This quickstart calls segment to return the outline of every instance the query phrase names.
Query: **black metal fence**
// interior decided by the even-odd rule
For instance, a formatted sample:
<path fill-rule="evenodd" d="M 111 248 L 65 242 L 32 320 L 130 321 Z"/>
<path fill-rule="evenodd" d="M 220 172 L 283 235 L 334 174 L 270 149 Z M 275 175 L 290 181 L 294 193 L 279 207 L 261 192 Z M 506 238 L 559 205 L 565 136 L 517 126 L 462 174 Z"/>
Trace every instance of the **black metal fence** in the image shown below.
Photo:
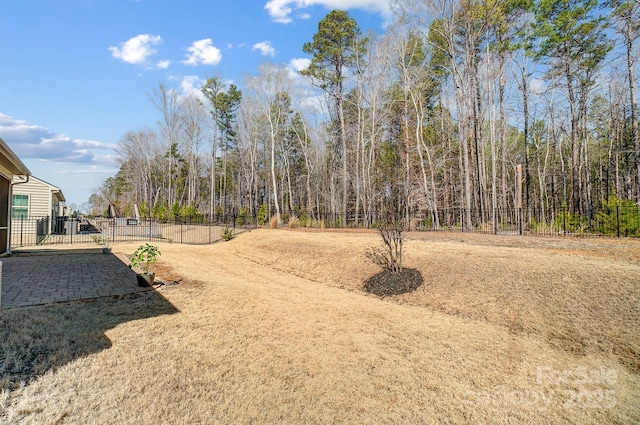
<path fill-rule="evenodd" d="M 506 209 L 486 210 L 451 208 L 434 211 L 425 210 L 409 213 L 406 221 L 409 229 L 419 231 L 445 231 L 496 234 L 554 236 L 586 235 L 617 237 L 640 237 L 640 206 L 609 206 L 583 214 L 573 212 L 568 208 L 544 209 Z M 293 226 L 300 227 L 342 228 L 374 228 L 381 219 L 381 215 L 376 211 L 365 213 L 351 213 L 344 219 L 338 214 L 326 213 L 286 212 L 281 215 L 285 226 L 293 216 Z"/>
<path fill-rule="evenodd" d="M 583 214 L 573 212 L 567 208 L 560 208 L 552 210 L 532 209 L 501 209 L 484 212 L 476 210 L 454 209 L 440 210 L 436 215 L 432 212 L 425 215 L 422 220 L 416 223 L 416 230 L 438 230 L 468 232 L 492 234 L 509 234 L 541 236 L 572 236 L 585 235 L 619 237 L 640 237 L 640 206 L 614 206 L 603 208 Z"/>
<path fill-rule="evenodd" d="M 258 213 L 236 214 L 217 214 L 212 220 L 205 217 L 167 220 L 120 218 L 57 218 L 54 223 L 47 217 L 11 220 L 11 248 L 35 245 L 141 241 L 163 241 L 185 244 L 210 244 L 222 239 L 222 233 L 225 228 L 231 228 L 234 232 L 262 226 L 270 226 L 274 219 Z M 410 214 L 407 220 L 408 230 L 423 231 L 444 231 L 512 235 L 554 236 L 589 235 L 616 237 L 640 237 L 640 206 L 611 206 L 585 214 L 574 213 L 565 207 L 552 210 L 528 209 L 501 209 L 490 211 L 462 209 L 443 209 L 436 211 L 421 211 Z M 295 212 L 282 212 L 280 226 L 318 228 L 375 228 L 381 217 L 377 212 L 350 214 L 345 218 L 337 214 L 299 211 Z"/>
<path fill-rule="evenodd" d="M 148 242 L 161 241 L 185 244 L 210 244 L 222 239 L 223 229 L 229 228 L 236 233 L 251 227 L 255 227 L 255 224 L 240 224 L 244 220 L 238 220 L 236 214 L 217 215 L 214 220 L 196 219 L 179 219 L 162 221 L 151 219 L 117 218 L 71 218 L 57 219 L 53 226 L 49 217 L 27 218 L 17 218 L 12 220 L 11 231 L 11 248 L 40 245 L 93 243 L 101 245 L 116 242 L 147 241 Z"/>

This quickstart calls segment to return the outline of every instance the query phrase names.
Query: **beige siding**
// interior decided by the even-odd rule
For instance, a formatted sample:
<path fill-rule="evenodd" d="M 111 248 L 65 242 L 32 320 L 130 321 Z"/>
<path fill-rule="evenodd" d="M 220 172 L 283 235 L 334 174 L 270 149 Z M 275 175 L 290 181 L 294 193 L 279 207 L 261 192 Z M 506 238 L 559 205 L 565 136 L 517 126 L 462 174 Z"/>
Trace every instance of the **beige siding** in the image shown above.
<path fill-rule="evenodd" d="M 16 218 L 11 220 L 11 245 L 15 247 L 33 245 L 39 243 L 37 236 L 38 222 L 42 221 L 40 235 L 46 235 L 51 233 L 55 219 L 52 215 L 52 210 L 54 197 L 64 199 L 59 188 L 31 176 L 28 182 L 12 185 L 13 195 L 28 195 L 28 216 L 24 219 Z M 46 217 L 45 221 L 41 220 Z"/>
<path fill-rule="evenodd" d="M 51 215 L 51 186 L 38 180 L 32 178 L 26 183 L 14 185 L 13 190 L 13 195 L 29 195 L 29 218 L 38 218 Z"/>

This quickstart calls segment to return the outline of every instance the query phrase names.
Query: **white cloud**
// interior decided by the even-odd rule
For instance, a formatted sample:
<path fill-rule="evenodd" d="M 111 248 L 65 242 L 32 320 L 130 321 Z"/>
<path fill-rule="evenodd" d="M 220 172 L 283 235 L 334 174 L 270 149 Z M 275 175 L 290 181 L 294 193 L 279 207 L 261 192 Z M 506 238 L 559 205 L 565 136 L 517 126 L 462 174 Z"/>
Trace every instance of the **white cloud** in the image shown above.
<path fill-rule="evenodd" d="M 166 69 L 170 66 L 171 62 L 170 60 L 161 60 L 156 64 L 157 68 L 162 69 Z"/>
<path fill-rule="evenodd" d="M 291 15 L 294 9 L 302 9 L 317 5 L 323 6 L 328 9 L 359 9 L 373 11 L 381 13 L 388 21 L 391 15 L 390 0 L 269 0 L 264 7 L 275 22 L 284 23 L 288 23 L 292 22 Z M 307 19 L 308 14 L 302 14 L 301 19 Z"/>
<path fill-rule="evenodd" d="M 61 188 L 68 203 L 81 203 L 87 200 L 96 187 L 99 187 L 107 176 L 113 176 L 118 170 L 117 154 L 114 145 L 92 140 L 76 139 L 51 131 L 44 127 L 31 124 L 0 113 L 0 136 L 24 163 L 35 176 Z"/>
<path fill-rule="evenodd" d="M 293 1 L 287 0 L 269 0 L 265 6 L 269 14 L 275 22 L 284 23 L 288 23 L 292 21 L 290 15 L 293 11 L 291 7 L 287 6 Z"/>
<path fill-rule="evenodd" d="M 153 47 L 162 43 L 162 39 L 159 35 L 155 36 L 147 34 L 141 34 L 131 38 L 117 47 L 112 46 L 108 48 L 111 52 L 113 57 L 121 60 L 127 63 L 134 64 L 142 64 L 146 62 L 148 58 L 156 53 L 156 51 Z"/>
<path fill-rule="evenodd" d="M 197 76 L 192 75 L 188 75 L 183 77 L 180 83 L 181 96 L 195 96 L 201 99 L 204 99 L 201 89 L 205 82 L 206 81 Z"/>
<path fill-rule="evenodd" d="M 288 73 L 290 79 L 294 80 L 300 77 L 299 72 L 305 69 L 307 69 L 311 62 L 311 60 L 307 58 L 295 58 L 290 60 L 289 64 L 286 66 Z"/>
<path fill-rule="evenodd" d="M 212 39 L 203 39 L 194 42 L 188 49 L 189 55 L 187 55 L 187 59 L 182 62 L 185 64 L 194 66 L 199 64 L 210 65 L 216 65 L 222 60 L 221 50 L 212 45 Z"/>
<path fill-rule="evenodd" d="M 290 61 L 290 62 L 289 66 L 296 71 L 300 71 L 304 70 L 308 68 L 311 62 L 311 60 L 307 58 L 295 58 Z"/>
<path fill-rule="evenodd" d="M 532 94 L 538 95 L 542 94 L 547 90 L 548 86 L 547 82 L 544 80 L 537 78 L 533 78 L 530 82 L 530 89 Z"/>
<path fill-rule="evenodd" d="M 8 144 L 18 157 L 26 159 L 34 159 L 62 163 L 87 164 L 101 164 L 99 153 L 106 150 L 111 151 L 116 146 L 97 141 L 71 138 L 63 134 L 55 133 L 46 128 L 40 126 L 27 124 L 26 121 L 13 119 L 12 117 L 0 113 L 0 137 Z"/>
<path fill-rule="evenodd" d="M 264 41 L 254 44 L 252 49 L 253 51 L 258 50 L 260 51 L 263 56 L 271 56 L 271 57 L 275 56 L 276 51 L 275 50 L 272 46 L 270 41 Z"/>

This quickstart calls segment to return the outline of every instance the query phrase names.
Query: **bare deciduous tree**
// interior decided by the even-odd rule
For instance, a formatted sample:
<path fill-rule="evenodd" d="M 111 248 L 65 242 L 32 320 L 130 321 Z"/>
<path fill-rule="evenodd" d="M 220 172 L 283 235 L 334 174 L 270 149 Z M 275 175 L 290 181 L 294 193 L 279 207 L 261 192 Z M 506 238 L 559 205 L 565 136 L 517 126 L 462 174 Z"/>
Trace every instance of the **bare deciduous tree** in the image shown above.
<path fill-rule="evenodd" d="M 402 269 L 402 261 L 403 245 L 405 237 L 406 221 L 402 210 L 399 208 L 388 207 L 383 211 L 382 216 L 375 226 L 382 240 L 384 247 L 370 248 L 365 254 L 367 258 L 377 265 L 394 273 L 399 273 Z"/>

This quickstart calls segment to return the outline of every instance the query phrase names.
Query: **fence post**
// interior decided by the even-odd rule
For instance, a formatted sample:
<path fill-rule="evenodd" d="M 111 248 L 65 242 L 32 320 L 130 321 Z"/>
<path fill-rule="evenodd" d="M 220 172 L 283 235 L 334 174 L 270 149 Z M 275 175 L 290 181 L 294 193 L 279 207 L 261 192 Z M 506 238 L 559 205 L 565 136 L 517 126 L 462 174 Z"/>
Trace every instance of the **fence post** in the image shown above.
<path fill-rule="evenodd" d="M 620 228 L 619 211 L 619 207 L 620 206 L 616 205 L 616 219 L 617 233 L 617 237 L 620 238 Z"/>

